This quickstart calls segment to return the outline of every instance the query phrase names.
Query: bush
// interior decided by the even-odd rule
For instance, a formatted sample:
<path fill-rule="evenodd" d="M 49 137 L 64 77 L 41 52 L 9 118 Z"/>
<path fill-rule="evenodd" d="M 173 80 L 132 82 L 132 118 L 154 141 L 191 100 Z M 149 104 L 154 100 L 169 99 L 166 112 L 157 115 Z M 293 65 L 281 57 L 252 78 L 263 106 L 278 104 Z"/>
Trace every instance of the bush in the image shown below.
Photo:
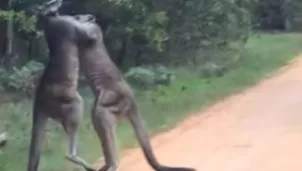
<path fill-rule="evenodd" d="M 38 83 L 38 80 L 40 77 L 44 68 L 44 65 L 38 62 L 34 61 L 28 61 L 24 66 L 19 69 L 15 67 L 10 71 L 4 69 L 0 69 L 0 80 L 1 84 L 5 89 L 22 92 L 22 93 L 31 94 L 35 89 Z"/>
<path fill-rule="evenodd" d="M 226 68 L 223 67 L 215 63 L 209 62 L 207 63 L 200 68 L 200 76 L 205 78 L 212 77 L 218 77 L 223 76 L 224 72 L 225 74 Z"/>
<path fill-rule="evenodd" d="M 153 86 L 160 85 L 169 86 L 174 79 L 175 78 L 174 74 L 165 67 L 161 65 L 156 65 L 158 66 L 148 66 L 136 67 L 132 68 L 125 74 L 125 78 L 133 85 L 140 88 L 149 88 Z"/>

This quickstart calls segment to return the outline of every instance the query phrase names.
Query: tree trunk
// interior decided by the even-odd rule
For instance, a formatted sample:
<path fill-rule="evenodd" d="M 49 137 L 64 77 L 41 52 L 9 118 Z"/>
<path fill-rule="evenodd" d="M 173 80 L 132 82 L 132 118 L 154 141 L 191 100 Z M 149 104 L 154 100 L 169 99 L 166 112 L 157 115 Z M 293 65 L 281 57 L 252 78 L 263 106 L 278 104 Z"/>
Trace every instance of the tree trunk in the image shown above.
<path fill-rule="evenodd" d="M 6 50 L 6 56 L 8 56 L 8 57 L 13 55 L 13 41 L 14 37 L 13 26 L 13 19 L 9 19 L 11 20 L 8 20 L 6 24 L 7 24 L 6 30 L 7 34 L 6 36 L 7 40 L 6 45 L 7 43 Z M 11 8 L 11 3 L 12 3 L 11 1 L 13 0 L 7 0 L 9 1 L 8 3 L 8 7 Z"/>
<path fill-rule="evenodd" d="M 127 55 L 128 45 L 128 39 L 129 38 L 125 37 L 122 43 L 122 47 L 119 51 L 117 56 L 117 60 L 116 63 L 117 61 L 117 66 L 122 69 L 123 69 L 123 67 L 124 61 Z"/>
<path fill-rule="evenodd" d="M 7 21 L 0 21 L 0 62 L 3 63 L 5 59 L 5 57 L 11 56 L 13 51 L 13 21 L 11 20 Z M 11 0 L 0 0 L 0 10 L 9 10 L 11 5 Z"/>

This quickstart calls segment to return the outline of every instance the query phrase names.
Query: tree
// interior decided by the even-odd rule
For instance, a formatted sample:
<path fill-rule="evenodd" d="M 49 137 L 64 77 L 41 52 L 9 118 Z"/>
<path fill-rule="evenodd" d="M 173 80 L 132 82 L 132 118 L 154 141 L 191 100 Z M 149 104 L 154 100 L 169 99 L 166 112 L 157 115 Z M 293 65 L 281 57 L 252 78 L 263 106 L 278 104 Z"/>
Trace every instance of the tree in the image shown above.
<path fill-rule="evenodd" d="M 282 8 L 284 15 L 285 24 L 286 30 L 291 31 L 302 31 L 302 2 L 299 0 L 284 0 L 284 2 Z"/>
<path fill-rule="evenodd" d="M 11 56 L 12 54 L 13 48 L 12 50 L 13 42 L 13 24 L 11 19 L 7 20 L 0 20 L 0 59 L 2 63 L 4 59 L 4 58 L 8 56 Z M 1 11 L 8 10 L 10 9 L 12 0 L 1 0 L 0 3 L 0 9 Z"/>
<path fill-rule="evenodd" d="M 14 37 L 21 35 L 21 36 L 28 35 L 24 37 L 29 38 L 32 33 L 37 33 L 35 29 L 35 17 L 27 14 L 25 10 L 31 5 L 30 0 L 20 1 L 22 0 L 4 0 L 6 1 L 1 1 L 0 20 L 0 64 L 9 63 L 18 57 L 17 53 L 15 52 L 15 48 Z"/>

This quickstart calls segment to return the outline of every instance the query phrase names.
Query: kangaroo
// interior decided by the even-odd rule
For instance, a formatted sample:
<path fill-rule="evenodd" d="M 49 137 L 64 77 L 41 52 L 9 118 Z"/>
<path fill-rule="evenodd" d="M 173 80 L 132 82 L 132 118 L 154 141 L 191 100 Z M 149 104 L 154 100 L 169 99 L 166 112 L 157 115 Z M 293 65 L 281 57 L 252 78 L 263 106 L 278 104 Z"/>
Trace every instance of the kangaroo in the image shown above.
<path fill-rule="evenodd" d="M 103 42 L 103 36 L 101 28 L 93 21 L 83 23 L 78 28 L 81 36 L 79 46 L 79 55 L 80 67 L 84 74 L 94 94 L 95 98 L 94 104 L 92 108 L 92 117 L 91 117 L 93 126 L 100 140 L 104 155 L 105 161 L 105 165 L 98 171 L 116 171 L 118 167 L 118 155 L 116 143 L 115 130 L 117 119 L 123 117 L 128 119 L 132 125 L 136 136 L 141 147 L 148 162 L 155 171 L 195 171 L 195 168 L 173 167 L 164 166 L 160 164 L 153 153 L 149 140 L 147 129 L 137 107 L 132 89 L 124 79 L 120 71 L 110 58 Z"/>
<path fill-rule="evenodd" d="M 36 94 L 34 105 L 34 112 L 29 166 L 28 164 L 28 171 L 36 171 L 38 164 L 42 141 L 45 133 L 45 124 L 48 118 L 53 118 L 62 124 L 69 137 L 69 157 L 72 161 L 81 165 L 88 170 L 92 170 L 87 163 L 77 156 L 75 135 L 77 126 L 82 115 L 82 99 L 76 90 L 77 84 L 75 80 L 78 75 L 77 60 L 75 59 L 79 55 L 80 65 L 86 76 L 90 86 L 94 93 L 95 97 L 95 102 L 92 109 L 92 124 L 101 142 L 105 158 L 105 165 L 98 171 L 116 171 L 118 166 L 118 160 L 115 135 L 115 126 L 118 117 L 125 117 L 131 122 L 138 140 L 141 146 L 149 164 L 157 171 L 196 171 L 192 168 L 174 167 L 163 166 L 159 163 L 153 153 L 149 140 L 147 129 L 137 108 L 132 90 L 125 80 L 120 72 L 111 60 L 103 43 L 102 33 L 101 29 L 95 22 L 94 18 L 90 15 L 77 15 L 73 17 L 61 16 L 57 16 L 56 9 L 52 7 L 54 0 L 47 4 L 50 9 L 48 14 L 55 17 L 46 17 L 46 21 L 44 25 L 44 32 L 50 51 L 50 60 L 41 79 L 41 82 Z M 75 51 L 75 45 L 79 47 Z M 53 67 L 57 67 L 54 71 Z"/>
<path fill-rule="evenodd" d="M 75 164 L 83 166 L 87 170 L 93 170 L 89 164 L 77 154 L 77 138 L 76 134 L 78 126 L 82 118 L 83 112 L 83 101 L 77 90 L 79 67 L 77 42 L 78 38 L 77 32 L 74 26 L 75 24 L 75 19 L 70 16 L 58 16 L 57 12 L 56 12 L 60 5 L 61 1 L 52 1 L 48 3 L 42 8 L 42 12 L 38 16 L 38 24 L 43 28 L 45 37 L 49 50 L 49 60 L 36 91 L 33 106 L 33 114 L 29 158 L 27 169 L 27 171 L 37 171 L 39 163 L 41 150 L 45 134 L 45 127 L 48 119 L 50 118 L 55 120 L 61 124 L 68 136 L 69 143 L 66 158 Z M 85 19 L 90 19 L 86 17 Z"/>

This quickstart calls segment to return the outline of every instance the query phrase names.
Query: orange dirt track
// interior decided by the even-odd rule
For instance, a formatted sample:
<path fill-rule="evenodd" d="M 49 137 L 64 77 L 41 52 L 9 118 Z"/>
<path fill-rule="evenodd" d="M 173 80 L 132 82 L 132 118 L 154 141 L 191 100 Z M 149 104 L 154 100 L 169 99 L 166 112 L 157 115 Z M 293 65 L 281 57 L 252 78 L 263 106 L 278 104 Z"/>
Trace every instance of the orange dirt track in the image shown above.
<path fill-rule="evenodd" d="M 205 110 L 190 117 L 172 130 L 157 136 L 152 139 L 152 143 L 156 155 L 161 163 L 174 166 L 188 166 L 196 168 L 199 171 L 302 171 L 302 54 L 288 65 L 284 67 L 271 77 L 246 91 L 240 94 L 237 94 L 223 100 Z M 142 154 L 140 148 L 128 150 L 122 154 L 119 171 L 152 171 Z M 95 166 L 100 166 L 100 162 Z"/>

